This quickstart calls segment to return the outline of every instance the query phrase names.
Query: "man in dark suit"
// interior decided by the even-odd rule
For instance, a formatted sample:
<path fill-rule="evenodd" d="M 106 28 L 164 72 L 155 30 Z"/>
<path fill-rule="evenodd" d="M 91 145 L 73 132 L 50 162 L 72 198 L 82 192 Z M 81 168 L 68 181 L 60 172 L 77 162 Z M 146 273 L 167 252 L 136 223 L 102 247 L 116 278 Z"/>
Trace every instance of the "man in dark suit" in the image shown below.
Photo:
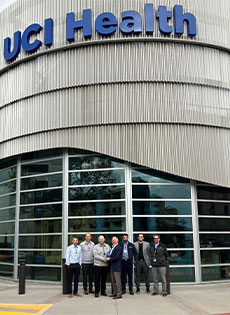
<path fill-rule="evenodd" d="M 118 299 L 122 298 L 121 276 L 122 260 L 122 250 L 121 246 L 119 246 L 117 237 L 113 237 L 112 239 L 112 243 L 113 245 L 111 250 L 110 255 L 107 259 L 111 264 L 111 271 L 112 289 L 113 295 L 112 293 L 113 299 Z"/>
<path fill-rule="evenodd" d="M 130 295 L 134 295 L 133 288 L 133 265 L 137 260 L 137 252 L 136 248 L 133 244 L 128 241 L 128 234 L 124 234 L 123 237 L 123 242 L 120 246 L 122 247 L 122 269 L 121 273 L 122 285 L 122 294 L 126 294 L 126 290 L 127 274 L 128 276 L 129 291 Z"/>

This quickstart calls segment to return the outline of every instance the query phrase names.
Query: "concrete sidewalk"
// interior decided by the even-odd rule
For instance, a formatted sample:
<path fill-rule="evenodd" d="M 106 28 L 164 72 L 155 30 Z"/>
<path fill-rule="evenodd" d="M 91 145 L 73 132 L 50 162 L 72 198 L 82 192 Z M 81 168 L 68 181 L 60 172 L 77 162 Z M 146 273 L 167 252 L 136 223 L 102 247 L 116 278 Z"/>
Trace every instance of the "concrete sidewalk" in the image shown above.
<path fill-rule="evenodd" d="M 162 315 L 185 315 L 189 314 L 196 315 L 225 314 L 230 314 L 230 283 L 226 283 L 202 285 L 176 285 L 171 287 L 172 294 L 164 298 L 160 295 L 156 296 L 147 295 L 143 287 L 141 294 L 132 296 L 125 294 L 121 300 L 114 300 L 108 297 L 103 297 L 96 298 L 92 295 L 80 297 L 74 297 L 70 300 L 67 295 L 62 295 L 62 285 L 26 283 L 26 294 L 18 296 L 18 283 L 8 281 L 0 280 L 0 304 L 8 303 L 19 304 L 53 304 L 53 306 L 43 314 L 72 315 L 72 314 L 87 315 L 147 315 L 151 314 Z M 110 286 L 106 292 L 110 294 Z M 83 293 L 82 288 L 78 292 Z"/>

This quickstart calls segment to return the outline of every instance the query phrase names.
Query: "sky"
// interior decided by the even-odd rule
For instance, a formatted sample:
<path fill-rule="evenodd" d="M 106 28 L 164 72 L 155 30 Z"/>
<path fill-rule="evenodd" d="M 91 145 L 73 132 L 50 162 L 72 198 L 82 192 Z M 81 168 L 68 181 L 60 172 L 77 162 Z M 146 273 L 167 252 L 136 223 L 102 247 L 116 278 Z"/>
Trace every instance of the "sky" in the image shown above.
<path fill-rule="evenodd" d="M 11 4 L 17 1 L 18 0 L 0 0 L 0 12 L 1 12 Z"/>

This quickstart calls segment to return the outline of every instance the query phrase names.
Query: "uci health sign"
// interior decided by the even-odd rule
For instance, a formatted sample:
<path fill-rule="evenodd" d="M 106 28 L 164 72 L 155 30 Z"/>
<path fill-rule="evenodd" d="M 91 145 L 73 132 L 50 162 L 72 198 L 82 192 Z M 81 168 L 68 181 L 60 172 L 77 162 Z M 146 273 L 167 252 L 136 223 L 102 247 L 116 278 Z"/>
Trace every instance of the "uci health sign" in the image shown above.
<path fill-rule="evenodd" d="M 158 20 L 159 31 L 163 34 L 169 36 L 174 33 L 174 34 L 179 36 L 184 34 L 184 27 L 186 23 L 188 36 L 193 37 L 197 35 L 197 26 L 196 17 L 190 13 L 184 13 L 183 7 L 180 5 L 174 5 L 173 12 L 168 10 L 166 6 L 159 6 L 155 12 L 153 4 L 145 4 L 144 13 L 144 18 L 138 11 L 125 11 L 121 13 L 121 21 L 118 25 L 118 18 L 112 13 L 108 12 L 102 13 L 96 17 L 96 20 L 94 21 L 95 31 L 104 37 L 111 37 L 115 32 L 120 31 L 124 36 L 128 36 L 132 34 L 140 34 L 144 32 L 150 35 L 154 33 L 156 23 L 154 19 Z M 27 27 L 24 32 L 18 31 L 14 33 L 13 40 L 9 37 L 5 38 L 4 43 L 4 57 L 7 62 L 10 62 L 16 59 L 20 53 L 21 49 L 29 53 L 35 52 L 43 45 L 51 47 L 53 44 L 54 22 L 52 18 L 44 20 L 44 26 L 37 24 L 32 24 Z M 66 41 L 71 42 L 75 41 L 75 32 L 81 30 L 85 39 L 90 39 L 92 36 L 93 25 L 91 8 L 82 11 L 82 16 L 81 20 L 76 20 L 73 12 L 66 14 Z M 44 39 L 43 42 L 35 37 L 43 30 Z"/>

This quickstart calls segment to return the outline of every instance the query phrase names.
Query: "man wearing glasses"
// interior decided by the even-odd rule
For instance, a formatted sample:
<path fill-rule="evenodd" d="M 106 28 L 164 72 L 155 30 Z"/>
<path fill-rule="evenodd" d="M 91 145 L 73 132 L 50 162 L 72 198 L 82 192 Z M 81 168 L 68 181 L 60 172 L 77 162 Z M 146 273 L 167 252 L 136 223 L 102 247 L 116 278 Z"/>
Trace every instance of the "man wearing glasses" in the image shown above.
<path fill-rule="evenodd" d="M 74 237 L 72 241 L 73 244 L 68 247 L 66 253 L 66 264 L 68 267 L 68 284 L 69 298 L 72 298 L 72 279 L 74 275 L 74 295 L 79 297 L 81 296 L 78 292 L 78 285 L 82 260 L 82 252 L 81 248 L 78 244 L 78 238 Z"/>
<path fill-rule="evenodd" d="M 162 281 L 162 291 L 163 297 L 166 297 L 167 295 L 166 273 L 166 267 L 168 263 L 168 255 L 167 248 L 161 242 L 160 244 L 160 239 L 159 235 L 154 235 L 153 239 L 154 243 L 150 245 L 150 251 L 152 270 L 153 274 L 154 286 L 154 291 L 151 295 L 158 295 L 159 287 L 159 276 L 161 277 Z"/>

